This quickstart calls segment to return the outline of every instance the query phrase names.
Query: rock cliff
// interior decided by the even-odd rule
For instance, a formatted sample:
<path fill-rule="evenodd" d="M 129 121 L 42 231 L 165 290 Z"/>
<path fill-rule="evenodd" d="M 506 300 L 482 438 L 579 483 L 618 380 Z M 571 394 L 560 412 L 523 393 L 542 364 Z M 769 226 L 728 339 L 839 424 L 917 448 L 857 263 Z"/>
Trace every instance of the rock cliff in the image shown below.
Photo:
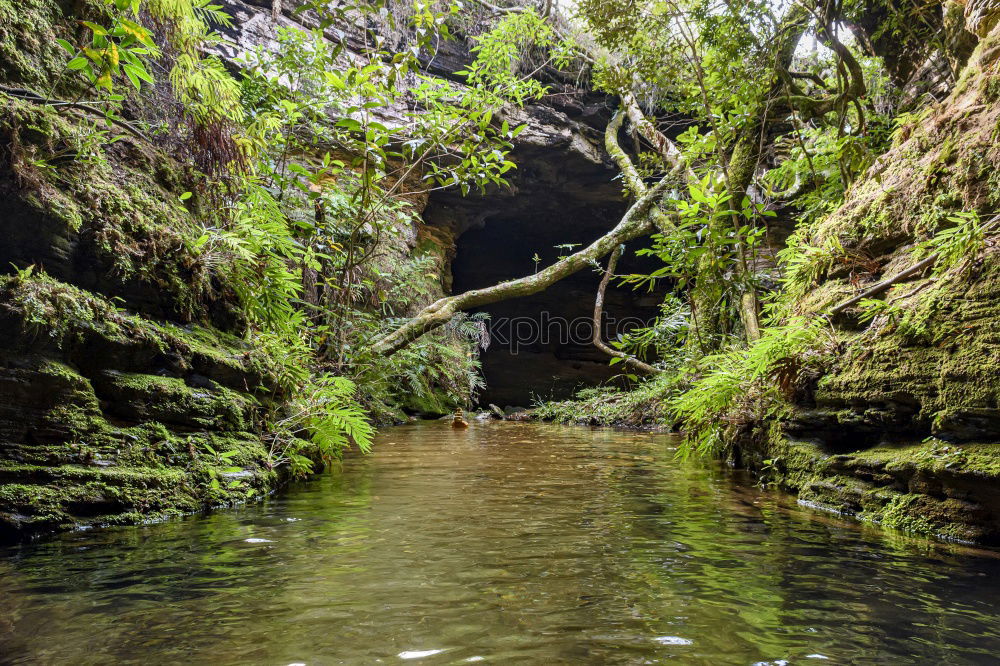
<path fill-rule="evenodd" d="M 886 313 L 870 321 L 860 321 L 860 308 L 850 309 L 833 321 L 839 330 L 840 352 L 831 370 L 800 391 L 793 416 L 781 424 L 752 426 L 738 449 L 745 463 L 758 467 L 798 492 L 801 499 L 879 523 L 969 541 L 1000 544 L 1000 342 L 996 336 L 1000 313 L 1000 274 L 995 236 L 988 233 L 983 252 L 961 270 L 937 276 L 924 271 L 882 293 Z M 986 224 L 1000 204 L 998 129 L 1000 125 L 1000 32 L 976 2 L 965 7 L 970 29 L 981 37 L 950 96 L 924 110 L 901 129 L 895 144 L 850 191 L 843 206 L 809 232 L 808 243 L 830 251 L 816 283 L 797 303 L 801 313 L 818 313 L 865 288 L 914 264 L 916 244 L 951 214 L 975 211 Z"/>

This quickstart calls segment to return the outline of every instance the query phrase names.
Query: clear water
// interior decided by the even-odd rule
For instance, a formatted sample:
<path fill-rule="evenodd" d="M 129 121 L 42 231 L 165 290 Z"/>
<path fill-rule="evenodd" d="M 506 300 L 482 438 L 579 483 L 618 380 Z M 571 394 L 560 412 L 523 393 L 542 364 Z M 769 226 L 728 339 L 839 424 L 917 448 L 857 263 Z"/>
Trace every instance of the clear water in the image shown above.
<path fill-rule="evenodd" d="M 296 486 L 263 504 L 149 526 L 74 533 L 36 544 L 0 550 L 0 664 L 443 664 L 484 663 L 569 664 L 994 664 L 1000 659 L 1000 561 L 992 553 L 945 546 L 856 525 L 795 506 L 779 495 L 749 488 L 721 470 L 674 460 L 670 437 L 530 424 L 485 423 L 461 432 L 436 421 L 386 430 L 373 456 L 346 460 L 342 472 Z"/>

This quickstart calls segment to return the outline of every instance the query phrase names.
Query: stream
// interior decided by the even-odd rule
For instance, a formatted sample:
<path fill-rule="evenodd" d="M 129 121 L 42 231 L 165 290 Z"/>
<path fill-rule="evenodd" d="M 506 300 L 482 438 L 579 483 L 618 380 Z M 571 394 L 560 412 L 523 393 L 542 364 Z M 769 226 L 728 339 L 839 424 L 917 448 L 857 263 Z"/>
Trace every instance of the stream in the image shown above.
<path fill-rule="evenodd" d="M 679 461 L 672 436 L 536 424 L 484 422 L 462 431 L 436 420 L 382 430 L 372 456 L 348 456 L 341 470 L 301 483 L 258 504 L 144 526 L 73 532 L 35 543 L 0 549 L 0 663 L 5 664 L 429 664 L 994 664 L 1000 651 L 1000 560 L 995 553 L 920 540 L 804 508 L 780 493 L 754 488 L 747 479 L 702 461 Z"/>

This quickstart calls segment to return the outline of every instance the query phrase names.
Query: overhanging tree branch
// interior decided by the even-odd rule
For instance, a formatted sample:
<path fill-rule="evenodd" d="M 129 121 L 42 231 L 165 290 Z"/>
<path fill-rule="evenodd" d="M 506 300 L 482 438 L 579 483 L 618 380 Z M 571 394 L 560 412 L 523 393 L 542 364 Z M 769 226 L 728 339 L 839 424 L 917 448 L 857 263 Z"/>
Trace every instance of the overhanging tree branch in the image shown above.
<path fill-rule="evenodd" d="M 534 294 L 605 256 L 619 244 L 650 232 L 655 227 L 669 234 L 676 226 L 669 214 L 657 206 L 669 183 L 678 180 L 695 183 L 696 176 L 676 145 L 647 118 L 633 92 L 627 89 L 621 94 L 622 110 L 611 119 L 605 139 L 606 150 L 621 170 L 626 190 L 636 198 L 636 202 L 615 228 L 583 250 L 560 260 L 537 274 L 493 286 L 443 298 L 428 306 L 398 329 L 376 341 L 372 348 L 377 353 L 392 354 L 427 332 L 444 324 L 459 311 L 486 305 L 507 299 Z M 617 136 L 624 117 L 628 117 L 633 129 L 658 153 L 668 173 L 652 189 L 647 186 L 638 170 L 618 144 Z M 799 9 L 787 23 L 790 33 L 778 49 L 776 61 L 786 69 L 795 45 L 804 30 L 808 13 Z M 526 8 L 511 8 L 494 5 L 487 0 L 473 0 L 479 5 L 498 13 L 526 11 Z M 753 169 L 735 179 L 738 192 L 744 192 L 752 179 Z M 746 329 L 751 337 L 756 329 L 755 325 Z M 732 181 L 731 174 L 726 173 L 727 180 Z M 767 122 L 765 112 L 761 122 Z M 585 49 L 577 49 L 589 56 Z"/>
<path fill-rule="evenodd" d="M 422 335 L 446 323 L 460 311 L 537 293 L 568 276 L 601 259 L 619 245 L 650 232 L 652 228 L 650 212 L 662 197 L 670 182 L 669 176 L 665 176 L 633 204 L 614 228 L 582 250 L 559 260 L 550 266 L 535 274 L 486 288 L 471 290 L 458 295 L 442 298 L 428 306 L 398 329 L 376 341 L 372 348 L 378 354 L 391 355 Z"/>
<path fill-rule="evenodd" d="M 626 189 L 633 197 L 640 198 L 647 192 L 647 186 L 630 158 L 621 147 L 618 140 L 618 135 L 624 116 L 628 114 L 620 110 L 614 114 L 605 132 L 605 148 L 611 158 L 621 170 Z M 658 230 L 665 233 L 672 231 L 675 227 L 674 222 L 666 212 L 657 207 L 650 211 L 652 221 Z M 676 171 L 684 166 L 683 161 L 678 161 L 667 177 L 672 177 Z M 673 146 L 669 139 L 662 137 L 669 145 Z M 632 101 L 638 110 L 638 105 L 632 96 Z M 623 98 L 623 107 L 627 102 Z"/>

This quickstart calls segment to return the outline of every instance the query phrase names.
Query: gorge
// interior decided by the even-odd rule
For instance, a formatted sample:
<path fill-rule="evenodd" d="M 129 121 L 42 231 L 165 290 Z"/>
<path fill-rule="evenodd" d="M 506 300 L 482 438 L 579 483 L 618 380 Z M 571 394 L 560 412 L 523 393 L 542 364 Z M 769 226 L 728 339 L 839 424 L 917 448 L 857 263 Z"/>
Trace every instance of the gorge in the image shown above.
<path fill-rule="evenodd" d="M 996 260 L 1000 205 L 1000 6 L 996 1 L 786 3 L 688 1 L 471 2 L 218 0 L 0 0 L 0 539 L 50 560 L 92 528 L 161 539 L 177 527 L 135 528 L 148 523 L 192 526 L 202 540 L 221 510 L 260 516 L 322 486 L 394 475 L 397 452 L 416 471 L 424 443 L 435 462 L 425 473 L 455 474 L 469 494 L 492 479 L 487 453 L 496 445 L 498 469 L 526 484 L 518 520 L 531 522 L 531 502 L 557 522 L 633 525 L 622 538 L 643 552 L 614 559 L 614 575 L 635 576 L 709 522 L 667 500 L 672 491 L 702 497 L 696 477 L 725 499 L 720 525 L 752 514 L 750 532 L 812 520 L 881 535 L 857 547 L 889 558 L 886 539 L 970 560 L 973 574 L 992 575 L 991 554 L 919 539 L 987 548 L 1000 546 L 1000 270 Z M 596 518 L 575 513 L 546 493 L 548 446 L 554 473 L 579 503 L 592 483 Z M 716 644 L 699 659 L 784 659 L 753 641 L 732 656 Z M 646 640 L 631 658 L 668 658 L 639 631 L 615 636 L 613 652 Z M 889 660 L 927 656 L 884 640 L 869 647 Z M 807 530 L 824 563 L 833 562 L 836 538 Z M 940 658 L 978 658 L 957 632 Z M 412 489 L 415 503 L 456 500 L 422 485 Z M 928 579 L 947 576 L 930 557 L 910 564 Z M 472 422 L 467 434 L 445 432 L 456 409 Z M 790 587 L 803 590 L 803 557 L 789 564 Z M 961 594 L 947 583 L 926 592 L 943 604 Z M 597 664 L 612 659 L 595 642 L 579 654 Z M 563 647 L 526 653 L 535 659 L 576 655 Z M 533 474 L 522 479 L 516 460 L 523 444 Z M 583 530 L 577 555 L 604 542 Z M 35 609 L 24 577 L 10 590 Z M 990 632 L 993 619 L 961 615 L 979 631 Z M 346 553 L 333 546 L 331 571 L 347 566 Z M 441 463 L 448 455 L 468 461 L 475 473 Z M 644 524 L 661 544 L 642 551 Z M 488 488 L 490 510 L 509 498 Z M 333 503 L 358 500 L 338 485 Z M 672 579 L 661 594 L 681 595 Z M 616 618 L 627 611 L 596 603 Z"/>

